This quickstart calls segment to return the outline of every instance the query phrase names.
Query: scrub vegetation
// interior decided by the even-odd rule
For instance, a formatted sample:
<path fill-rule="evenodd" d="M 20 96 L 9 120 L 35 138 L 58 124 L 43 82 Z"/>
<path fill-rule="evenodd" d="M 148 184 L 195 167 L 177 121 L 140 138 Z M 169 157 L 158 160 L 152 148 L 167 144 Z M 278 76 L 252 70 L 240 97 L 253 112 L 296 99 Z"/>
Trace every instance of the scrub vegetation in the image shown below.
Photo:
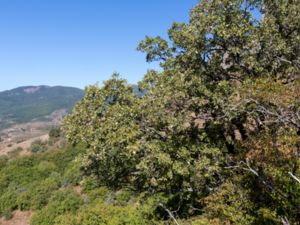
<path fill-rule="evenodd" d="M 86 87 L 84 96 L 65 119 L 62 127 L 63 133 L 70 144 L 66 149 L 37 153 L 27 157 L 14 159 L 0 158 L 0 214 L 8 217 L 16 209 L 34 211 L 31 225 L 166 224 L 222 225 L 233 224 L 249 225 L 268 224 L 300 224 L 300 73 L 300 0 L 202 0 L 190 13 L 190 21 L 186 23 L 174 23 L 168 32 L 170 40 L 165 40 L 160 37 L 147 37 L 138 45 L 138 49 L 146 54 L 146 61 L 159 61 L 162 68 L 161 72 L 150 70 L 139 84 L 139 96 L 132 86 L 115 74 L 101 86 L 94 85 Z"/>

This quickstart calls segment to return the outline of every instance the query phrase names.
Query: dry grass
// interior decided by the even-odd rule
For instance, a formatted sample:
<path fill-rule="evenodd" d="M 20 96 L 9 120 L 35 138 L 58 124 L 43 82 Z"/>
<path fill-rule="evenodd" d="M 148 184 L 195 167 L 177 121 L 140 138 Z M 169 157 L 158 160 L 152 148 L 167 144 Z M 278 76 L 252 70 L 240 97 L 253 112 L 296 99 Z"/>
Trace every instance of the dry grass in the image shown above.
<path fill-rule="evenodd" d="M 0 225 L 29 225 L 30 217 L 31 219 L 32 212 L 28 211 L 21 211 L 17 210 L 19 211 L 15 211 L 12 219 L 8 220 L 3 219 L 5 218 L 0 218 Z"/>
<path fill-rule="evenodd" d="M 20 155 L 24 155 L 29 154 L 28 149 L 33 141 L 40 139 L 44 141 L 48 140 L 48 133 L 51 128 L 61 124 L 62 119 L 66 112 L 65 110 L 57 110 L 47 117 L 48 121 L 34 121 L 27 123 L 15 124 L 8 128 L 0 131 L 0 136 L 2 140 L 0 143 L 0 156 L 5 155 L 10 152 L 14 151 L 16 148 L 20 147 L 23 149 L 20 153 Z"/>
<path fill-rule="evenodd" d="M 37 140 L 47 141 L 49 137 L 48 133 L 37 137 L 31 138 L 23 142 L 16 144 L 16 143 L 14 144 L 10 147 L 4 147 L 1 149 L 0 150 L 0 156 L 2 155 L 6 155 L 10 152 L 14 151 L 15 148 L 21 147 L 23 150 L 18 154 L 22 156 L 30 154 L 30 151 L 28 150 L 30 147 L 32 142 L 36 141 Z"/>

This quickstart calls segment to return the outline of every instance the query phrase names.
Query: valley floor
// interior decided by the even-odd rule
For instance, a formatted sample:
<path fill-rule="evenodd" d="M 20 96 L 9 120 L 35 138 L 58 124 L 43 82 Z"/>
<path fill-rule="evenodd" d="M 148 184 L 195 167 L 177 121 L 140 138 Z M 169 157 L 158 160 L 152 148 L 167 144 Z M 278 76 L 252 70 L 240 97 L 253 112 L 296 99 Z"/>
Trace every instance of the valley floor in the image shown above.
<path fill-rule="evenodd" d="M 49 135 L 47 134 L 43 134 L 43 135 L 31 138 L 25 141 L 20 143 L 15 143 L 11 145 L 13 146 L 7 147 L 9 146 L 4 146 L 1 148 L 0 149 L 0 156 L 9 154 L 9 153 L 14 151 L 14 150 L 18 148 L 22 148 L 22 151 L 19 152 L 19 155 L 22 156 L 30 154 L 29 147 L 30 149 L 31 144 L 35 141 L 39 140 L 43 141 L 47 141 L 49 139 Z"/>

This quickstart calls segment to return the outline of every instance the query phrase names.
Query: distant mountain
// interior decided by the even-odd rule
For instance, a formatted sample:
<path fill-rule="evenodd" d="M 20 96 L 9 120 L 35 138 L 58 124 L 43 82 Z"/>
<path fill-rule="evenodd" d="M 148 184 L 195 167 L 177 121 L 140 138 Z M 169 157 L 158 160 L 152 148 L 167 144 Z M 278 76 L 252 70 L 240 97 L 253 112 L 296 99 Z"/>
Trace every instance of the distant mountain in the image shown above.
<path fill-rule="evenodd" d="M 83 97 L 84 91 L 78 88 L 58 86 L 53 87 L 47 86 L 27 86 L 23 87 L 19 87 L 11 90 L 0 92 L 0 129 L 6 127 L 10 126 L 11 124 L 29 122 L 33 120 L 41 120 L 45 119 L 52 113 L 58 110 L 64 110 L 69 111 L 73 107 L 75 103 Z"/>

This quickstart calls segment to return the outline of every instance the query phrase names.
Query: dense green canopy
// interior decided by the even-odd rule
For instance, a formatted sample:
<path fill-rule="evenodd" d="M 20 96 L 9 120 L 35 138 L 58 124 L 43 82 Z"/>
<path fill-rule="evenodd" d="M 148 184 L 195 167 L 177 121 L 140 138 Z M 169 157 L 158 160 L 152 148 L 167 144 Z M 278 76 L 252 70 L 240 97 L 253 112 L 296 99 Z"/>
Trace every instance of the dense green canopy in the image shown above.
<path fill-rule="evenodd" d="M 84 97 L 65 120 L 64 128 L 68 139 L 74 144 L 83 142 L 90 147 L 81 161 L 82 168 L 87 174 L 92 176 L 101 184 L 116 189 L 126 187 L 149 193 L 161 193 L 168 199 L 165 203 L 167 208 L 184 218 L 194 218 L 195 224 L 299 224 L 300 218 L 300 157 L 300 80 L 300 0 L 204 0 L 191 10 L 189 23 L 174 23 L 169 31 L 169 40 L 148 37 L 138 45 L 138 49 L 146 53 L 146 61 L 160 61 L 163 72 L 149 71 L 138 85 L 145 95 L 137 96 L 129 84 L 115 75 L 101 86 L 88 86 Z M 254 12 L 261 15 L 261 19 L 254 18 Z"/>

